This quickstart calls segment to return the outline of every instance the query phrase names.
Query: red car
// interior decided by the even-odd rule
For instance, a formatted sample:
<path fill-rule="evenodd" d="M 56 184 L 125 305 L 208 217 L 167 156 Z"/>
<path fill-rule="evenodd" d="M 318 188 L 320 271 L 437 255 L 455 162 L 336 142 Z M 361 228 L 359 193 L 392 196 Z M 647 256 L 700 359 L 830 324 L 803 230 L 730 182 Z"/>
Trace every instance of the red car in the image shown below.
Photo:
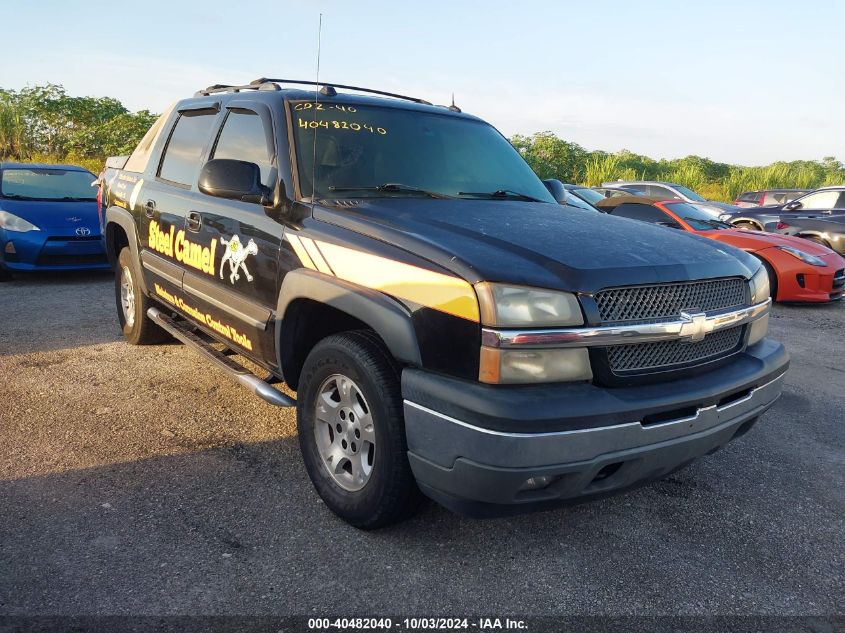
<path fill-rule="evenodd" d="M 798 238 L 737 228 L 713 218 L 711 214 L 691 203 L 674 200 L 663 201 L 653 198 L 632 196 L 609 198 L 596 204 L 599 209 L 611 214 L 649 222 L 694 233 L 739 248 L 752 254 L 762 261 L 769 274 L 773 301 L 804 302 L 827 302 L 841 299 L 845 290 L 845 258 L 825 246 Z"/>

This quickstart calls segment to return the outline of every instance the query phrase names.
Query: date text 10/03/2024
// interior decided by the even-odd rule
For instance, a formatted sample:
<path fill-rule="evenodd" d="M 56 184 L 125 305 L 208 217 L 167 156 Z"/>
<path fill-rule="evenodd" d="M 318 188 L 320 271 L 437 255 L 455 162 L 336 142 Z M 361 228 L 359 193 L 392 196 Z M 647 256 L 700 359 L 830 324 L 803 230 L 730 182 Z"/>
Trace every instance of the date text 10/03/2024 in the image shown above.
<path fill-rule="evenodd" d="M 310 630 L 324 631 L 335 630 L 410 630 L 472 630 L 485 631 L 508 630 L 526 630 L 528 627 L 526 621 L 520 619 L 487 617 L 473 618 L 449 618 L 422 617 L 418 618 L 403 618 L 395 621 L 390 618 L 310 618 L 307 625 Z"/>

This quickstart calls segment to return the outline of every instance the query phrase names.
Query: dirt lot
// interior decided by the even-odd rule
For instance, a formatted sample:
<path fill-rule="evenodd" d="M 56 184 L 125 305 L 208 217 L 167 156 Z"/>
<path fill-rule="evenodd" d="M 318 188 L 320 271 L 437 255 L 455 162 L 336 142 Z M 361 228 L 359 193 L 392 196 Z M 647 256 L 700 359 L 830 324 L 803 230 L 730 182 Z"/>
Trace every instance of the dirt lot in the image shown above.
<path fill-rule="evenodd" d="M 845 432 L 845 305 L 775 308 L 771 333 L 787 343 L 793 358 L 783 397 L 750 434 L 668 479 L 625 496 L 554 512 L 483 522 L 457 517 L 431 504 L 413 520 L 386 530 L 364 534 L 333 518 L 314 493 L 298 455 L 293 412 L 275 409 L 233 385 L 183 346 L 129 347 L 119 337 L 110 275 L 31 277 L 0 285 L 0 614 L 241 614 L 374 615 L 397 614 L 828 614 L 845 612 L 845 452 L 842 445 Z"/>

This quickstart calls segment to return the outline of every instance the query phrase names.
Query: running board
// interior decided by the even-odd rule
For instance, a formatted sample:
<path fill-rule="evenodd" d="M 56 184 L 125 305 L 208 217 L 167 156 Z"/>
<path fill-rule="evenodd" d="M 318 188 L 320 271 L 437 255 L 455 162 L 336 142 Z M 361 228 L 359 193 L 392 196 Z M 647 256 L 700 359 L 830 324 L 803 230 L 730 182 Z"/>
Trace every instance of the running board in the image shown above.
<path fill-rule="evenodd" d="M 280 407 L 293 407 L 297 404 L 293 399 L 259 378 L 231 359 L 225 354 L 212 347 L 189 329 L 154 307 L 150 307 L 147 311 L 147 315 L 159 326 L 183 343 L 202 355 L 236 382 L 267 402 Z"/>

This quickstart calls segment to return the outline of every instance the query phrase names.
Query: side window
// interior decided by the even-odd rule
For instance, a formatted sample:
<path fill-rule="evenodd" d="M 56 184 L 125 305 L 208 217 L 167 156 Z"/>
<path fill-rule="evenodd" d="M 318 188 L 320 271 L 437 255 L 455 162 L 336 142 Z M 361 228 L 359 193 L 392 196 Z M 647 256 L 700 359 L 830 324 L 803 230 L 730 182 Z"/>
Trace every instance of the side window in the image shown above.
<path fill-rule="evenodd" d="M 623 185 L 622 187 L 625 189 L 632 190 L 641 193 L 645 194 L 648 188 L 644 185 L 636 184 L 631 185 Z"/>
<path fill-rule="evenodd" d="M 840 192 L 836 190 L 828 190 L 814 193 L 806 196 L 800 200 L 802 205 L 801 210 L 808 210 L 815 209 L 822 210 L 833 209 L 839 198 Z"/>
<path fill-rule="evenodd" d="M 658 209 L 650 205 L 635 203 L 624 203 L 613 209 L 612 214 L 614 215 L 647 222 L 654 223 L 673 221 L 670 217 Z"/>
<path fill-rule="evenodd" d="M 841 191 L 837 202 L 834 208 L 839 209 L 845 209 L 845 191 Z"/>
<path fill-rule="evenodd" d="M 140 173 L 145 171 L 151 156 L 154 144 L 169 117 L 173 107 L 171 106 L 158 118 L 144 136 L 130 156 L 124 166 L 124 171 L 138 172 Z"/>
<path fill-rule="evenodd" d="M 669 189 L 665 187 L 653 185 L 649 185 L 647 189 L 647 194 L 652 197 L 659 198 L 666 200 L 675 199 L 680 199 L 678 195 L 673 192 Z"/>
<path fill-rule="evenodd" d="M 231 110 L 227 116 L 211 158 L 226 159 L 232 159 L 255 163 L 260 167 L 262 183 L 269 186 L 270 171 L 271 167 L 267 136 L 260 116 L 254 112 L 246 110 Z"/>
<path fill-rule="evenodd" d="M 743 195 L 740 199 L 743 201 L 753 203 L 759 203 L 763 200 L 764 192 L 751 192 Z"/>
<path fill-rule="evenodd" d="M 216 112 L 205 110 L 199 111 L 182 113 L 178 119 L 166 146 L 159 170 L 158 176 L 171 182 L 191 186 L 198 178 L 200 157 L 211 132 L 212 126 L 216 117 Z"/>

